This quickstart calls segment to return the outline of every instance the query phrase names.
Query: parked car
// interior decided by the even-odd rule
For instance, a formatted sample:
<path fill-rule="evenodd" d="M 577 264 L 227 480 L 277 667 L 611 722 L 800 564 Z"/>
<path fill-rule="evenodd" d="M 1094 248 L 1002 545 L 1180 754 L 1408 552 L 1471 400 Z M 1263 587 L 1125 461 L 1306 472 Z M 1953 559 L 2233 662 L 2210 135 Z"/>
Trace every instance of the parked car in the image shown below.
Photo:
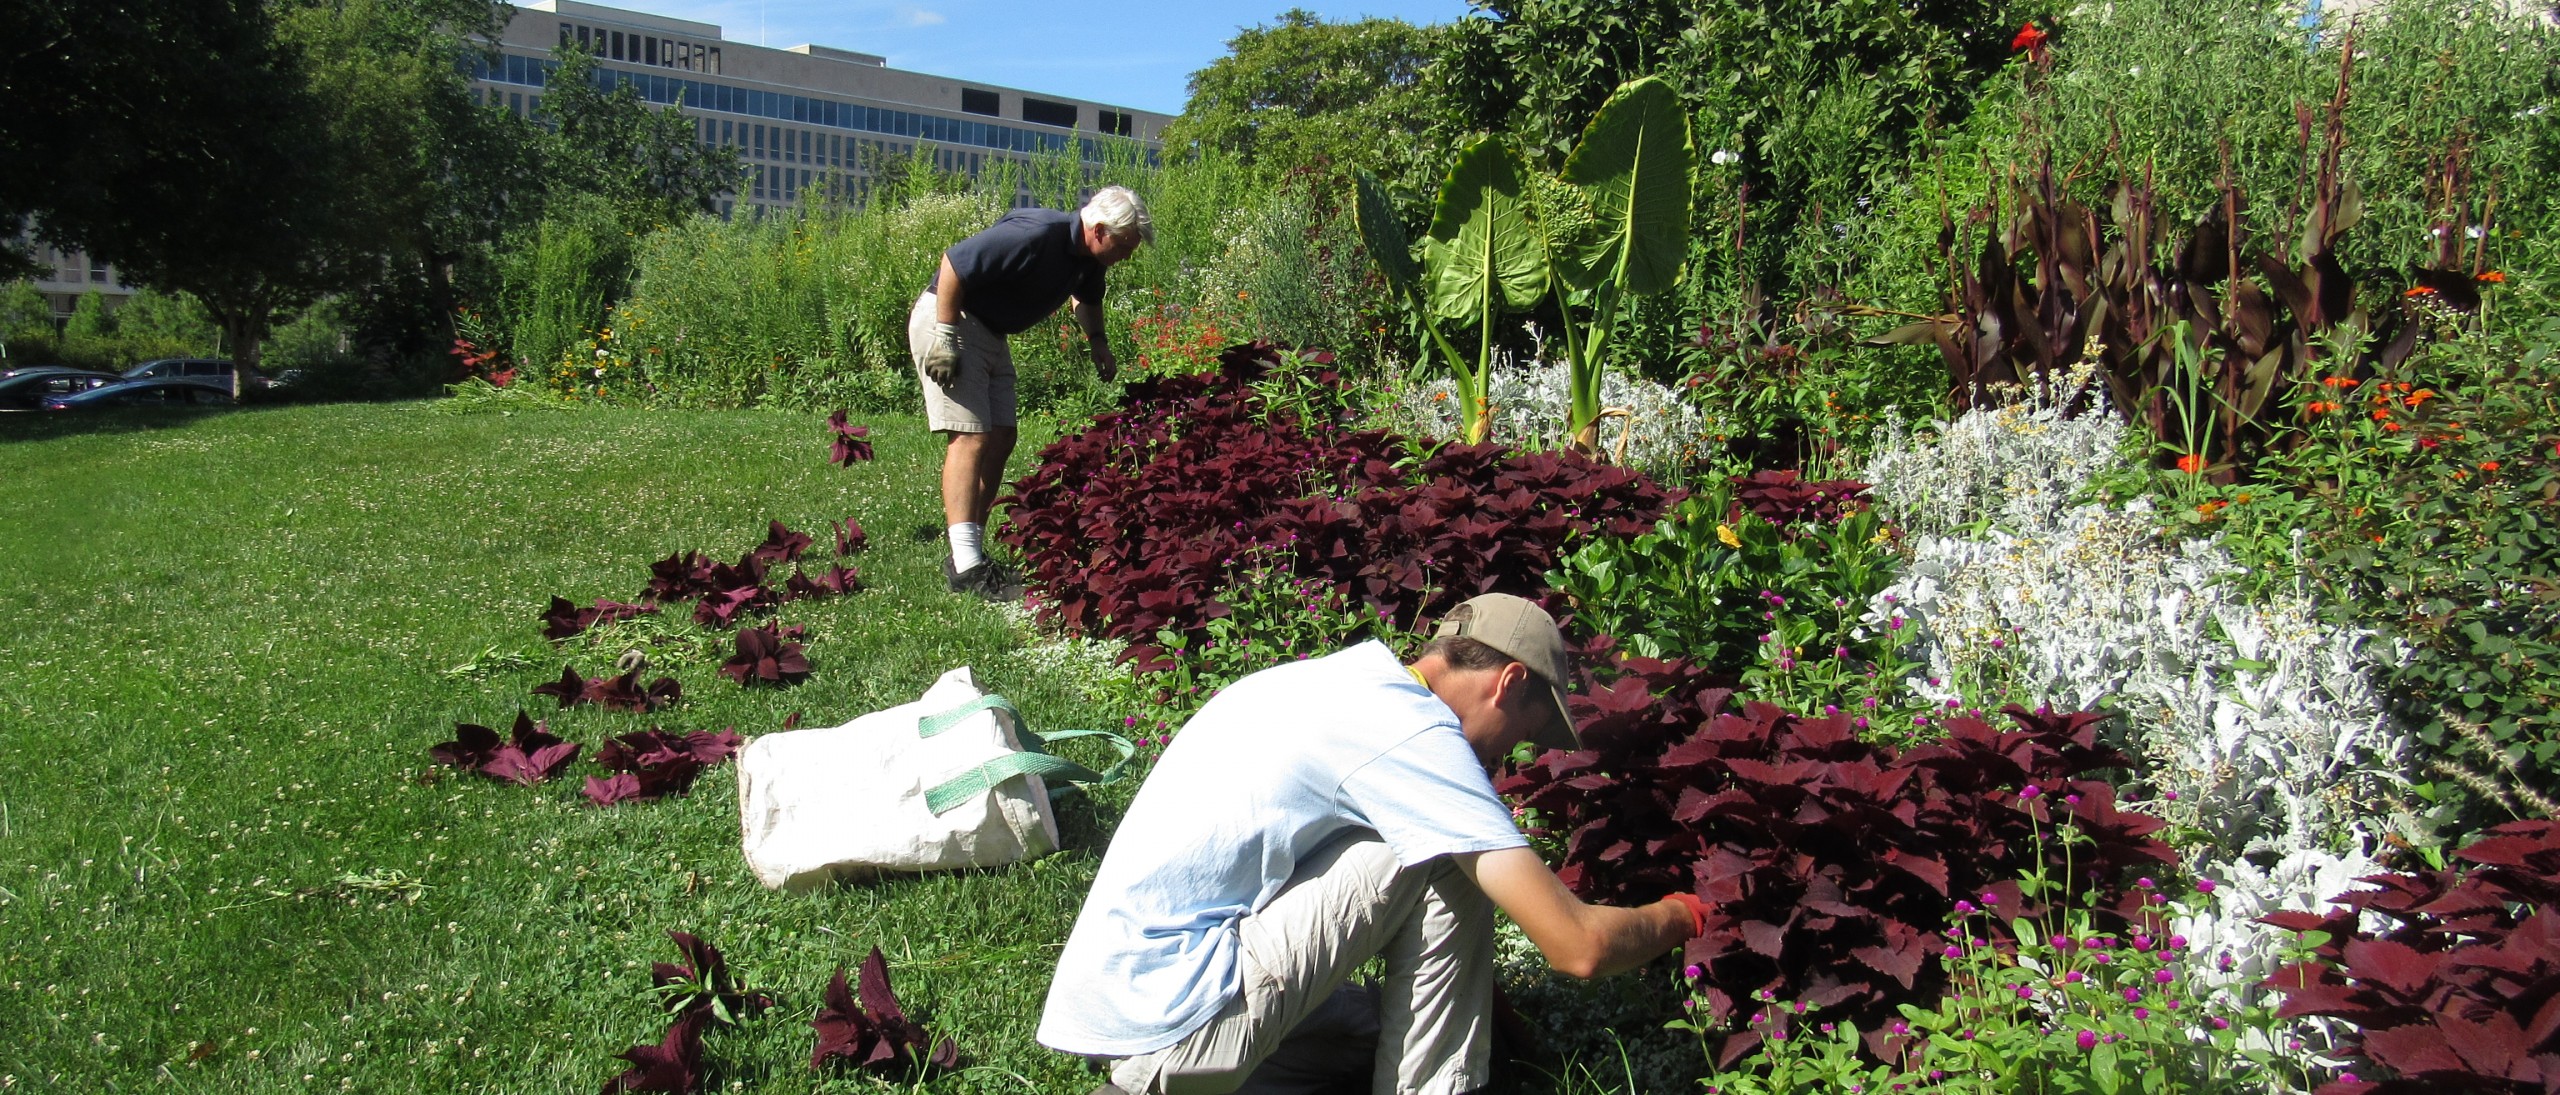
<path fill-rule="evenodd" d="M 165 358 L 142 362 L 123 372 L 125 379 L 190 379 L 230 389 L 235 368 L 244 372 L 242 390 L 259 390 L 272 387 L 272 380 L 254 366 L 242 369 L 229 360 L 206 358 Z"/>
<path fill-rule="evenodd" d="M 226 380 L 220 388 L 203 379 L 171 378 L 149 378 L 137 380 L 120 380 L 85 391 L 45 398 L 40 404 L 43 410 L 53 411 L 135 407 L 224 406 L 233 402 Z"/>
<path fill-rule="evenodd" d="M 35 410 L 46 398 L 80 393 L 103 385 L 122 382 L 116 374 L 55 367 L 17 370 L 7 375 L 0 375 L 0 410 Z"/>

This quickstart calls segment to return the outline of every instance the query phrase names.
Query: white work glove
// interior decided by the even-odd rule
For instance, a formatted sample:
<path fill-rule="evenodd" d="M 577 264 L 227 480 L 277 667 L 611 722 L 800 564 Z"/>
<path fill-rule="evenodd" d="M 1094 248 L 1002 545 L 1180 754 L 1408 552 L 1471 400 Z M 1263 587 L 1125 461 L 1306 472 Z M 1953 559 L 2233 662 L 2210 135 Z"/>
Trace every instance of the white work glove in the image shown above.
<path fill-rule="evenodd" d="M 927 378 L 938 386 L 948 387 L 957 379 L 960 369 L 962 349 L 961 338 L 956 325 L 951 323 L 936 323 L 932 340 L 921 355 L 921 364 Z"/>

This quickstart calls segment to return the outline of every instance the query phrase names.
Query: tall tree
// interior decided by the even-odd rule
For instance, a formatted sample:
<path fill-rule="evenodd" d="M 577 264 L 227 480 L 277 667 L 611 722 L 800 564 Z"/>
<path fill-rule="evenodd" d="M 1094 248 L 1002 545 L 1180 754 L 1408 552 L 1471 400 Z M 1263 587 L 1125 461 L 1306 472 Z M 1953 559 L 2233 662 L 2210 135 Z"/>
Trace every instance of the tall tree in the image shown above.
<path fill-rule="evenodd" d="M 700 214 L 717 212 L 720 196 L 737 191 L 743 176 L 742 160 L 734 148 L 707 146 L 700 141 L 695 120 L 673 107 L 651 107 L 630 83 L 614 81 L 598 67 L 591 51 L 565 44 L 553 51 L 558 67 L 550 74 L 541 104 L 541 119 L 552 130 L 545 144 L 546 181 L 553 192 L 591 195 L 607 202 L 626 229 L 638 234 Z"/>
<path fill-rule="evenodd" d="M 1228 42 L 1228 53 L 1192 75 L 1186 111 L 1162 133 L 1168 150 L 1194 146 L 1227 152 L 1271 175 L 1309 164 L 1330 163 L 1338 169 L 1365 168 L 1395 180 L 1421 164 L 1414 137 L 1428 128 L 1436 107 L 1424 82 L 1437 48 L 1437 31 L 1392 19 L 1373 18 L 1330 24 L 1302 8 L 1281 13 L 1276 24 L 1245 29 Z"/>

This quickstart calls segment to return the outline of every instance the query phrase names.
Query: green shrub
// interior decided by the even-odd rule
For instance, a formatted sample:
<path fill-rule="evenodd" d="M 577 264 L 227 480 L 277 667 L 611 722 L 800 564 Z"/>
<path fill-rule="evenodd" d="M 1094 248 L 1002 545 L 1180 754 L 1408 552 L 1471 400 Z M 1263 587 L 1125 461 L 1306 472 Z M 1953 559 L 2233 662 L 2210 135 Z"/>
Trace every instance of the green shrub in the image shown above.
<path fill-rule="evenodd" d="M 554 376 L 570 351 L 597 334 L 611 306 L 623 293 L 630 276 L 632 243 L 614 218 L 612 210 L 600 201 L 558 201 L 539 223 L 512 234 L 498 264 L 502 312 L 508 317 L 510 350 L 515 366 L 534 376 Z"/>

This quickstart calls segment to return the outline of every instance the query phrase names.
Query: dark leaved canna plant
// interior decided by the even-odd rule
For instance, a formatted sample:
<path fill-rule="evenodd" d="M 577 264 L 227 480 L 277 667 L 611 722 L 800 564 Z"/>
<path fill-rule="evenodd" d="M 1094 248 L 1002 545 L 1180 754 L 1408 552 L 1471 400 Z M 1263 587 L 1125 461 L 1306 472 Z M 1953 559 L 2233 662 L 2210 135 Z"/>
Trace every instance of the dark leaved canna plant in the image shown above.
<path fill-rule="evenodd" d="M 1811 1011 L 1799 1020 L 1850 1023 L 1883 1039 L 1900 1003 L 1929 1004 L 1944 990 L 1944 933 L 1959 900 L 1996 900 L 2004 916 L 2034 917 L 2053 899 L 2021 877 L 2055 877 L 2096 890 L 2101 929 L 2120 929 L 2142 899 L 2121 877 L 2136 868 L 2175 864 L 2176 854 L 2154 836 L 2163 822 L 2122 808 L 2100 773 L 2129 761 L 2097 741 L 2098 715 L 2006 710 L 2007 729 L 1968 714 L 1945 720 L 1943 740 L 1903 751 L 1861 740 L 1846 715 L 1798 716 L 1761 702 L 1726 711 L 1731 694 L 1715 676 L 1678 662 L 1628 657 L 1618 678 L 1575 697 L 1585 750 L 1548 753 L 1497 784 L 1528 813 L 1535 833 L 1563 842 L 1558 875 L 1587 900 L 1646 903 L 1673 892 L 1696 893 L 1711 909 L 1706 932 L 1687 947 L 1708 1024 L 1722 1028 L 1756 997 L 1800 1001 Z M 1755 1047 L 1760 1034 L 1746 1029 L 1726 1037 L 1717 1057 L 1727 1065 Z"/>
<path fill-rule="evenodd" d="M 520 710 L 509 738 L 503 739 L 489 727 L 473 724 L 455 724 L 456 739 L 432 746 L 429 755 L 440 763 L 496 779 L 528 786 L 552 779 L 575 758 L 581 747 L 550 734 L 545 723 L 535 721 Z"/>
<path fill-rule="evenodd" d="M 2434 1095 L 2443 1092 L 2538 1095 L 2560 1088 L 2560 821 L 2526 820 L 2495 826 L 2482 838 L 2452 853 L 2457 866 L 2369 877 L 2365 887 L 2340 895 L 2328 914 L 2288 911 L 2262 918 L 2265 923 L 2300 934 L 2313 954 L 2278 971 L 2263 984 L 2284 996 L 2279 1016 L 2321 1016 L 2353 1025 L 2337 1052 L 2360 1063 L 2316 1095 Z"/>

